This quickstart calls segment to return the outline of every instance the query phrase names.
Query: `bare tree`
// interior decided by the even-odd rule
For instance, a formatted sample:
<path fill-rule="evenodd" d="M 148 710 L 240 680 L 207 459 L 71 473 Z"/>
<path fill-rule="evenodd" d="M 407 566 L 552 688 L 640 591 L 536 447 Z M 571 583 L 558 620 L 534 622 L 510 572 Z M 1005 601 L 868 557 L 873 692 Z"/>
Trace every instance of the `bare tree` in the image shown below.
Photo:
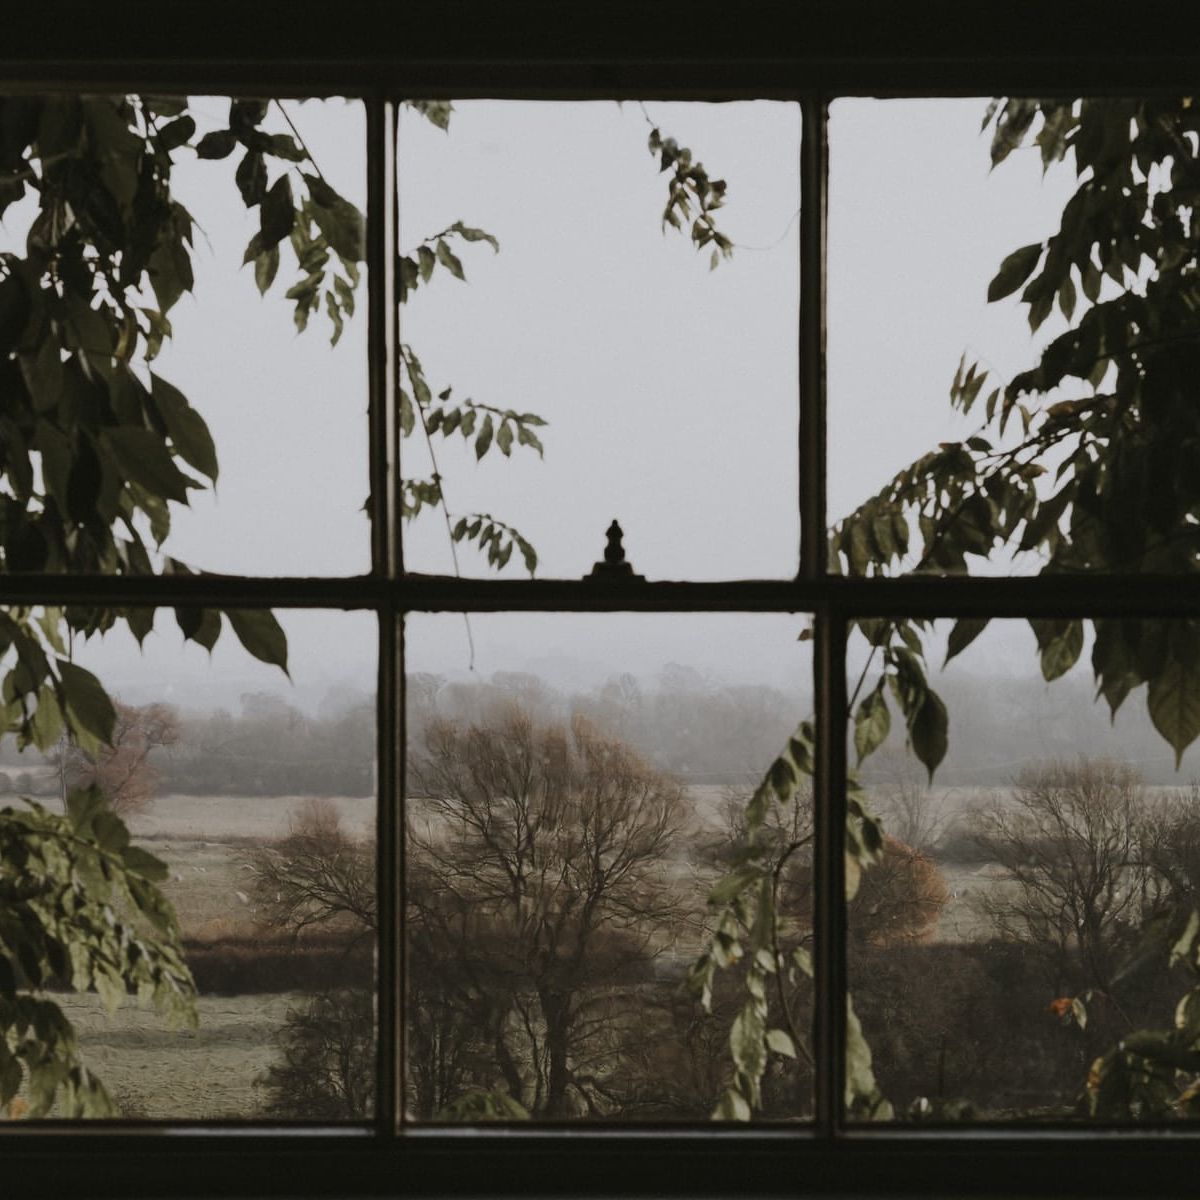
<path fill-rule="evenodd" d="M 276 844 L 257 847 L 247 859 L 253 878 L 253 899 L 268 924 L 299 936 L 312 927 L 343 927 L 354 939 L 374 934 L 376 926 L 375 853 L 372 841 L 352 839 L 341 827 L 339 812 L 329 800 L 309 799 L 293 818 L 289 835 Z"/>
<path fill-rule="evenodd" d="M 175 710 L 168 705 L 157 703 L 136 707 L 116 701 L 116 718 L 111 741 L 92 756 L 73 742 L 63 740 L 56 755 L 64 801 L 67 790 L 97 786 L 118 815 L 125 816 L 145 810 L 156 796 L 161 774 L 149 759 L 155 750 L 176 744 L 179 739 L 179 718 Z"/>
<path fill-rule="evenodd" d="M 413 772 L 424 801 L 410 806 L 410 926 L 441 951 L 433 963 L 488 1045 L 497 1079 L 530 1114 L 555 1119 L 583 1112 L 600 1116 L 620 1105 L 610 1075 L 615 1043 L 657 956 L 670 946 L 682 913 L 669 859 L 683 816 L 682 790 L 674 781 L 648 767 L 628 748 L 577 718 L 570 726 L 538 724 L 515 705 L 486 725 L 434 722 L 426 732 L 424 752 L 413 756 Z"/>
<path fill-rule="evenodd" d="M 871 869 L 862 873 L 858 888 L 848 910 L 849 932 L 854 939 L 866 945 L 881 947 L 926 942 L 933 937 L 942 911 L 949 898 L 949 890 L 933 858 L 889 835 L 885 835 L 882 856 Z"/>
<path fill-rule="evenodd" d="M 1018 777 L 1012 792 L 976 814 L 976 837 L 989 858 L 1005 869 L 1006 885 L 989 890 L 977 902 L 1000 934 L 1051 949 L 1060 975 L 1066 978 L 1074 961 L 1083 972 L 1085 985 L 1108 991 L 1122 956 L 1160 893 L 1159 883 L 1143 852 L 1145 796 L 1135 771 L 1114 761 L 1081 759 L 1075 763 L 1052 762 L 1033 767 Z"/>
<path fill-rule="evenodd" d="M 1194 782 L 1186 789 L 1172 789 L 1160 802 L 1148 804 L 1142 819 L 1143 855 L 1147 866 L 1161 881 L 1165 900 L 1172 904 L 1200 908 L 1200 784 Z"/>
<path fill-rule="evenodd" d="M 286 1022 L 277 1039 L 281 1053 L 280 1060 L 268 1067 L 260 1081 L 268 1089 L 267 1112 L 273 1116 L 320 1121 L 363 1120 L 373 1112 L 376 1075 L 375 1050 L 375 1016 L 372 992 L 365 990 L 337 989 L 310 996 L 302 1007 L 289 1009 Z"/>
<path fill-rule="evenodd" d="M 924 770 L 910 754 L 881 751 L 872 765 L 873 775 L 880 781 L 870 784 L 870 806 L 881 819 L 886 831 L 904 845 L 918 851 L 929 853 L 936 851 L 948 826 L 949 818 L 945 797 L 937 795 L 927 780 Z"/>

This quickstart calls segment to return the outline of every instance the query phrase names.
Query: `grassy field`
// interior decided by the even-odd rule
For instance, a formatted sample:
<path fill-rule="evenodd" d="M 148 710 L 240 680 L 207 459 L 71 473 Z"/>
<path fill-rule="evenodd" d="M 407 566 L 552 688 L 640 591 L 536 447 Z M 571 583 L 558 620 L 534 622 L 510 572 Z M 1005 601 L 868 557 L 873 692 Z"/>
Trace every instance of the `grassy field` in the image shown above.
<path fill-rule="evenodd" d="M 285 1019 L 288 1008 L 303 999 L 298 995 L 279 994 L 231 997 L 201 996 L 198 1002 L 200 1022 L 197 1029 L 173 1029 L 153 1011 L 140 1010 L 131 1001 L 110 1018 L 96 995 L 73 995 L 58 998 L 68 1017 L 76 1025 L 85 1062 L 104 1082 L 125 1117 L 159 1119 L 242 1119 L 258 1115 L 264 1097 L 258 1081 L 277 1054 L 272 1040 Z"/>
<path fill-rule="evenodd" d="M 172 1028 L 152 1010 L 140 1009 L 131 1000 L 110 1018 L 96 995 L 68 995 L 55 997 L 76 1026 L 85 1060 L 104 1082 L 126 1117 L 155 1119 L 243 1119 L 260 1115 L 265 1096 L 259 1080 L 278 1053 L 274 1040 L 290 1009 L 303 1002 L 303 995 L 285 992 L 239 996 L 201 995 L 198 1000 L 198 1029 Z M 250 895 L 246 857 L 252 846 L 284 837 L 306 800 L 297 797 L 259 798 L 169 796 L 158 799 L 150 811 L 129 820 L 135 839 L 166 862 L 171 875 L 163 888 L 176 907 L 185 938 L 208 941 L 231 936 L 253 937 L 258 928 Z M 374 824 L 374 800 L 336 799 L 345 827 L 359 836 L 371 832 Z"/>
<path fill-rule="evenodd" d="M 261 1115 L 265 1095 L 260 1080 L 278 1053 L 275 1040 L 289 1009 L 304 1001 L 299 992 L 269 992 L 251 995 L 201 995 L 198 1003 L 199 1029 L 172 1029 L 152 1011 L 139 1010 L 131 1001 L 110 1019 L 95 996 L 59 997 L 70 1019 L 76 1024 L 87 1063 L 101 1076 L 126 1116 L 156 1119 L 242 1119 Z M 227 938 L 253 939 L 262 935 L 254 905 L 247 858 L 254 846 L 286 837 L 308 801 L 295 797 L 263 798 L 166 796 L 130 822 L 135 839 L 167 862 L 170 874 L 164 889 L 176 907 L 186 939 L 205 943 Z M 939 866 L 950 893 L 935 935 L 937 941 L 962 942 L 983 938 L 987 931 L 972 901 L 984 890 L 1002 885 L 993 866 L 940 861 Z M 690 836 L 724 826 L 727 788 L 699 785 L 688 789 L 694 809 L 680 845 L 679 869 L 686 872 Z M 346 830 L 360 837 L 373 833 L 375 805 L 373 799 L 334 799 Z M 957 789 L 941 798 L 953 819 L 987 798 L 983 789 Z M 703 911 L 707 877 L 694 876 L 697 915 Z M 676 948 L 675 958 L 691 958 L 692 942 Z"/>

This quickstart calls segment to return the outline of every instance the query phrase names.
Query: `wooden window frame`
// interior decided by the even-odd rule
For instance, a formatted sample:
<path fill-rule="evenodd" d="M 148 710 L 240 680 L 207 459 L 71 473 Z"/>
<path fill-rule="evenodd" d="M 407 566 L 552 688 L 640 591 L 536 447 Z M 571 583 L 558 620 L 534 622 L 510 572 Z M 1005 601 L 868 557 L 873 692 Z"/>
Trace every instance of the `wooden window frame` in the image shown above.
<path fill-rule="evenodd" d="M 843 5 L 596 0 L 583 5 L 457 0 L 378 7 L 356 0 L 326 10 L 309 0 L 248 18 L 243 6 L 214 2 L 124 11 L 97 4 L 52 27 L 34 5 L 6 17 L 0 49 L 0 90 L 360 96 L 368 115 L 368 329 L 372 571 L 341 578 L 0 576 L 0 604 L 178 605 L 367 610 L 378 615 L 379 921 L 380 1090 L 376 1119 L 362 1128 L 52 1122 L 0 1128 L 5 1177 L 23 1195 L 554 1195 L 1040 1194 L 1190 1194 L 1200 1159 L 1200 1128 L 849 1126 L 842 1114 L 844 1015 L 843 797 L 846 771 L 845 649 L 848 624 L 855 616 L 993 617 L 1195 616 L 1200 613 L 1200 577 L 846 579 L 826 574 L 824 297 L 828 103 L 839 96 L 1061 95 L 1187 91 L 1200 79 L 1200 50 L 1190 50 L 1176 4 L 1155 0 L 1098 15 L 1095 4 L 1047 3 L 1026 10 L 1000 0 L 873 0 Z M 817 1113 L 812 1125 L 421 1129 L 401 1124 L 403 687 L 404 613 L 514 611 L 797 612 L 815 617 L 816 777 Z M 799 406 L 802 542 L 794 581 L 636 582 L 464 580 L 405 573 L 396 498 L 398 435 L 394 421 L 396 327 L 394 138 L 397 101 L 404 97 L 792 99 L 803 109 Z"/>

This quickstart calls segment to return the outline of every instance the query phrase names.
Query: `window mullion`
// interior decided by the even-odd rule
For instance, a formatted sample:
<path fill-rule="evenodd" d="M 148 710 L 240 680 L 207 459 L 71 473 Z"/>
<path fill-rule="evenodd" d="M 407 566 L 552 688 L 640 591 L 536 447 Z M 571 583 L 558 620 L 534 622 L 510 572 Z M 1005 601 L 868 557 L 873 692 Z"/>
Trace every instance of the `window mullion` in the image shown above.
<path fill-rule="evenodd" d="M 824 96 L 814 92 L 802 100 L 799 351 L 800 355 L 800 420 L 799 429 L 801 525 L 800 578 L 814 581 L 824 575 L 826 568 L 826 310 L 825 281 L 828 156 L 827 129 L 828 104 Z"/>
<path fill-rule="evenodd" d="M 395 361 L 396 357 L 395 228 L 396 195 L 394 161 L 396 105 L 381 94 L 367 100 L 367 164 L 368 176 L 366 238 L 368 303 L 369 433 L 372 539 L 372 565 L 373 573 L 393 579 L 401 567 L 395 469 Z"/>
<path fill-rule="evenodd" d="M 842 1129 L 845 1086 L 846 989 L 845 824 L 844 802 L 847 770 L 846 745 L 847 712 L 845 662 L 847 623 L 843 614 L 833 607 L 816 614 L 815 632 L 814 681 L 816 740 L 814 791 L 814 956 L 815 972 L 814 1055 L 816 1062 L 816 1122 L 819 1135 L 831 1139 Z"/>
<path fill-rule="evenodd" d="M 399 804 L 403 768 L 400 731 L 402 653 L 396 588 L 387 588 L 379 608 L 376 722 L 376 794 L 377 984 L 376 1022 L 378 1058 L 376 1128 L 383 1137 L 391 1137 L 397 1129 L 403 1094 L 400 1045 L 402 983 L 401 944 L 401 822 Z M 394 162 L 395 105 L 381 93 L 367 100 L 368 184 L 367 218 L 369 403 L 372 542 L 373 573 L 393 581 L 401 567 L 399 546 L 395 464 L 395 356 L 394 217 L 396 201 Z"/>

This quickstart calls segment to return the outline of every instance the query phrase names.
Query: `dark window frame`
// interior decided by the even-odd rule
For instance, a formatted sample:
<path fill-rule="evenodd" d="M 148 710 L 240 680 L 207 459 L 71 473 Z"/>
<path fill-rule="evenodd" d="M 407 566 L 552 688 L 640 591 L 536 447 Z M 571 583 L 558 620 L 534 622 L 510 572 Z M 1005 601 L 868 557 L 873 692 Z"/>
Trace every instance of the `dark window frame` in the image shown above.
<path fill-rule="evenodd" d="M 380 1110 L 370 1129 L 76 1125 L 0 1129 L 7 1177 L 32 1195 L 377 1194 L 730 1194 L 958 1192 L 1025 1194 L 1191 1192 L 1200 1155 L 1200 1129 L 849 1127 L 841 1114 L 843 1011 L 842 797 L 846 772 L 845 641 L 853 616 L 1193 616 L 1200 612 L 1200 577 L 849 580 L 825 575 L 824 254 L 827 104 L 836 96 L 1144 93 L 1189 90 L 1200 76 L 1200 51 L 1186 51 L 1172 4 L 1157 0 L 1095 22 L 1095 7 L 1063 2 L 1038 8 L 1036 28 L 1001 0 L 875 0 L 826 8 L 761 1 L 736 11 L 708 0 L 659 0 L 654 13 L 632 0 L 559 7 L 535 0 L 488 6 L 463 0 L 388 10 L 355 3 L 339 6 L 337 37 L 330 39 L 327 14 L 309 0 L 290 6 L 288 29 L 247 29 L 244 11 L 216 0 L 205 6 L 179 6 L 117 29 L 106 6 L 96 5 L 74 25 L 50 31 L 34 11 L 7 16 L 0 80 L 4 89 L 357 95 L 367 105 L 372 573 L 338 579 L 194 577 L 147 578 L 0 577 L 0 603 L 193 604 L 371 610 L 379 616 L 379 640 Z M 821 1045 L 815 1124 L 805 1127 L 400 1129 L 400 992 L 403 612 L 500 610 L 805 612 L 816 616 L 815 694 L 818 706 L 816 905 L 819 977 L 816 1028 Z M 405 574 L 394 508 L 398 436 L 391 415 L 395 329 L 393 160 L 394 101 L 400 96 L 551 98 L 791 98 L 803 105 L 800 345 L 802 556 L 794 582 L 624 582 L 460 580 Z M 243 37 L 231 57 L 230 29 Z"/>

